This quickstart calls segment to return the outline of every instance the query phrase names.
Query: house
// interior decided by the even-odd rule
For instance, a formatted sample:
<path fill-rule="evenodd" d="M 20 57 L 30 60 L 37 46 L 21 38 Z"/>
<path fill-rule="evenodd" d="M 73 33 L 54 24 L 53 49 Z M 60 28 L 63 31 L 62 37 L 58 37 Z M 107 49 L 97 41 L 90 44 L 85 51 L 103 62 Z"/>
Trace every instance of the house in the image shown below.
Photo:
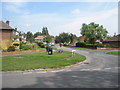
<path fill-rule="evenodd" d="M 119 35 L 115 35 L 112 37 L 106 38 L 108 39 L 103 40 L 103 44 L 113 46 L 115 46 L 119 47 L 120 45 L 120 33 Z"/>
<path fill-rule="evenodd" d="M 43 42 L 43 39 L 46 37 L 44 36 L 38 36 L 35 38 L 35 42 Z"/>
<path fill-rule="evenodd" d="M 19 41 L 17 42 L 18 41 L 15 42 L 13 41 L 14 37 L 14 35 L 16 35 L 17 28 L 15 28 L 15 29 L 10 26 L 10 21 L 5 21 L 7 22 L 0 21 L 0 48 L 5 49 L 6 49 L 10 46 L 11 46 L 15 43 L 21 43 Z M 19 48 L 19 47 L 18 46 L 18 48 Z"/>
<path fill-rule="evenodd" d="M 85 42 L 86 36 L 80 36 L 79 41 L 81 42 Z"/>
<path fill-rule="evenodd" d="M 15 29 L 13 29 L 9 24 L 11 23 L 8 21 L 7 20 L 5 24 L 3 21 L 0 21 L 0 34 L 1 36 L 0 41 L 9 40 L 13 40 L 13 36 Z"/>

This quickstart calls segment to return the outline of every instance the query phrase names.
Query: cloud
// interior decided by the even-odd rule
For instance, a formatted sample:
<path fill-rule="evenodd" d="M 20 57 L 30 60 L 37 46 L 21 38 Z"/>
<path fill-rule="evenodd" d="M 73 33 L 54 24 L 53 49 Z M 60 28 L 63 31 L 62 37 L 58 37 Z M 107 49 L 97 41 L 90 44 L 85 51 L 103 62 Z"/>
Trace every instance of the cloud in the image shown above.
<path fill-rule="evenodd" d="M 74 14 L 80 14 L 80 10 L 78 9 L 76 9 L 71 12 Z"/>
<path fill-rule="evenodd" d="M 94 22 L 98 24 L 103 25 L 108 31 L 111 36 L 114 32 L 118 33 L 118 20 L 117 22 L 118 18 L 118 13 L 117 8 L 113 8 L 113 9 L 102 11 L 101 12 L 87 13 L 84 17 L 78 16 L 74 18 L 71 18 L 67 16 L 60 16 L 59 14 L 55 13 L 44 13 L 30 14 L 24 15 L 17 17 L 15 17 L 19 19 L 18 23 L 19 21 L 18 28 L 21 23 L 26 27 L 24 28 L 22 28 L 20 27 L 21 30 L 24 30 L 24 32 L 30 31 L 34 32 L 41 31 L 42 29 L 42 27 L 47 26 L 50 33 L 50 34 L 55 35 L 57 35 L 62 32 L 67 32 L 77 34 L 75 35 L 80 36 L 80 28 L 82 27 L 82 23 L 86 23 L 89 24 L 90 22 Z M 72 15 L 71 13 L 70 17 Z"/>
<path fill-rule="evenodd" d="M 118 13 L 117 8 L 113 8 L 115 9 L 107 10 L 109 11 L 98 12 L 91 14 L 87 14 L 87 16 L 83 17 L 77 17 L 77 19 L 75 19 L 71 22 L 68 23 L 55 28 L 54 29 L 54 30 L 58 30 L 57 32 L 53 32 L 54 34 L 58 34 L 60 32 L 58 31 L 65 32 L 69 32 L 77 34 L 78 37 L 80 34 L 80 28 L 82 27 L 82 23 L 86 23 L 89 24 L 90 22 L 94 22 L 98 24 L 103 25 L 105 29 L 106 27 L 107 31 L 108 29 L 109 35 L 113 35 L 115 31 L 117 34 L 118 32 L 118 20 L 117 22 L 118 18 Z"/>
<path fill-rule="evenodd" d="M 83 11 L 85 12 L 78 10 L 80 9 L 75 9 L 70 12 L 70 13 L 66 15 L 62 15 L 57 13 L 42 13 L 38 12 L 36 13 L 32 13 L 30 14 L 26 9 L 25 13 L 20 16 L 17 16 L 15 17 L 17 21 L 16 26 L 17 27 L 22 31 L 24 30 L 24 32 L 31 31 L 34 33 L 34 32 L 41 31 L 42 29 L 42 27 L 47 26 L 50 33 L 50 34 L 54 35 L 58 35 L 61 32 L 67 32 L 76 34 L 78 37 L 80 34 L 80 28 L 82 27 L 82 23 L 86 23 L 89 24 L 90 22 L 94 22 L 104 26 L 110 33 L 108 33 L 112 35 L 113 33 L 118 31 L 118 21 L 117 23 L 118 17 L 118 9 L 116 8 L 112 8 L 114 9 L 106 9 L 103 11 L 96 11 L 91 13 L 88 11 Z M 24 6 L 20 4 L 22 3 L 13 3 L 15 10 L 14 8 L 14 12 L 18 13 L 22 13 L 21 8 Z M 80 13 L 82 14 L 79 14 Z M 79 15 L 76 15 L 77 14 Z"/>
<path fill-rule="evenodd" d="M 26 3 L 24 2 L 8 2 L 10 3 L 5 3 L 3 8 L 8 11 L 10 12 L 19 13 L 27 12 L 27 10 L 21 10 L 23 9 L 20 9 L 24 7 Z"/>

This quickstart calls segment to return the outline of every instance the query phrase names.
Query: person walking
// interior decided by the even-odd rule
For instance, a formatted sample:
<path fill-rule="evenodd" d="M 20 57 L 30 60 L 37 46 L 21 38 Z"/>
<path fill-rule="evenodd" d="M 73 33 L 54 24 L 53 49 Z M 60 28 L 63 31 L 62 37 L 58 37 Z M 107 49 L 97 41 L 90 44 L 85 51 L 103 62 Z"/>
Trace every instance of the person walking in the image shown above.
<path fill-rule="evenodd" d="M 61 43 L 58 45 L 61 47 L 64 45 Z"/>

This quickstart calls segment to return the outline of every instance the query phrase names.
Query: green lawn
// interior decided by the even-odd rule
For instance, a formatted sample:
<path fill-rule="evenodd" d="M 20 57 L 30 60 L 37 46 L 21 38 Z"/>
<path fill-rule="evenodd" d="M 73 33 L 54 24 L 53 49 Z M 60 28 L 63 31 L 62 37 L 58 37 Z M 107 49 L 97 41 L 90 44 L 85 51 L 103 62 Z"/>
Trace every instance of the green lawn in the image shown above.
<path fill-rule="evenodd" d="M 120 55 L 120 52 L 109 52 L 106 54 L 118 55 Z"/>
<path fill-rule="evenodd" d="M 47 53 L 46 52 L 42 53 L 38 53 L 28 54 L 21 55 L 7 56 L 3 56 L 2 59 L 2 71 L 8 71 L 23 70 L 21 71 L 26 70 L 30 70 L 42 68 L 43 69 L 54 68 L 66 66 L 73 64 L 76 64 L 78 62 L 83 61 L 87 58 L 84 56 L 79 54 L 75 54 L 77 55 L 73 57 L 71 56 L 71 52 L 67 52 L 65 51 L 62 53 L 54 52 L 54 54 L 52 55 L 47 55 Z"/>

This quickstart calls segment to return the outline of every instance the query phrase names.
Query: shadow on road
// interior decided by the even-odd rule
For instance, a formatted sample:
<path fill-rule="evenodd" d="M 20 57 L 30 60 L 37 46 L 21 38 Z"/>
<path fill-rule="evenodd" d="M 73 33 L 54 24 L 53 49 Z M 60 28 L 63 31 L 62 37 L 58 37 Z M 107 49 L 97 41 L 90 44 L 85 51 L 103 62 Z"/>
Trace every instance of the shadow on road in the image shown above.
<path fill-rule="evenodd" d="M 36 78 L 37 80 L 36 84 L 20 87 L 21 88 L 117 88 L 118 86 L 118 73 L 114 73 L 109 71 L 110 72 L 98 71 L 71 71 L 67 72 L 56 72 L 55 75 L 51 76 L 49 76 L 49 72 L 47 76 L 46 75 L 43 77 L 38 77 Z"/>

